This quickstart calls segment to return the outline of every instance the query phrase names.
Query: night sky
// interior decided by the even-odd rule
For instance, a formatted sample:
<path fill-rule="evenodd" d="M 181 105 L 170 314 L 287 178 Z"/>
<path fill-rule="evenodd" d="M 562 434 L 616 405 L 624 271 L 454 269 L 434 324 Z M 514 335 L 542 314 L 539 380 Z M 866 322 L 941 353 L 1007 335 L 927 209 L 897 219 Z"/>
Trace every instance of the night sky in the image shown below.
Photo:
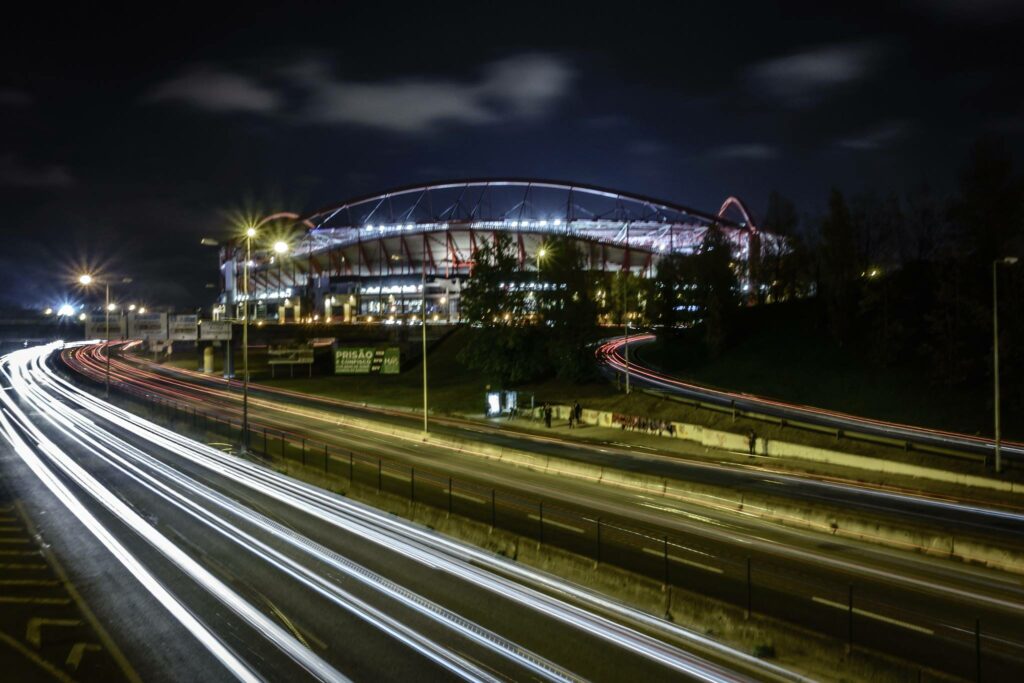
<path fill-rule="evenodd" d="M 902 192 L 927 183 L 940 193 L 951 190 L 970 143 L 980 135 L 1001 135 L 1024 162 L 1024 46 L 1024 3 L 998 0 L 891 3 L 670 3 L 640 11 L 644 3 L 588 3 L 569 10 L 556 3 L 480 3 L 438 10 L 434 3 L 323 3 L 217 9 L 209 5 L 134 4 L 120 11 L 65 10 L 48 5 L 36 16 L 6 10 L 0 33 L 0 232 L 0 296 L 12 302 L 44 306 L 74 289 L 65 284 L 82 264 L 133 276 L 136 298 L 188 308 L 211 302 L 216 250 L 199 246 L 201 236 L 227 237 L 237 211 L 310 210 L 348 197 L 400 185 L 455 177 L 528 176 L 574 180 L 642 193 L 712 211 L 731 193 L 744 198 L 757 216 L 773 188 L 794 199 L 803 215 L 819 213 L 833 184 L 847 191 Z"/>

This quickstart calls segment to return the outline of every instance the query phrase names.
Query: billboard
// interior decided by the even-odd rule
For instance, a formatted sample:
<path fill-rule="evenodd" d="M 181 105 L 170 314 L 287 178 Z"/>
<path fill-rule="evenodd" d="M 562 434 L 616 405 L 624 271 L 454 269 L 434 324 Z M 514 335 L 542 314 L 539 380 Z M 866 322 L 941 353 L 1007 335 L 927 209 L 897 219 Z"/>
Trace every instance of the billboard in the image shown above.
<path fill-rule="evenodd" d="M 232 337 L 232 326 L 230 321 L 217 321 L 205 320 L 197 323 L 199 328 L 199 338 L 202 340 L 230 340 Z"/>
<path fill-rule="evenodd" d="M 167 313 L 156 313 L 136 314 L 138 313 L 129 315 L 128 321 L 129 337 L 156 340 L 167 340 Z"/>
<path fill-rule="evenodd" d="M 299 347 L 292 347 L 272 348 L 267 350 L 268 358 L 268 364 L 273 365 L 313 364 L 314 360 L 314 352 L 311 346 L 301 346 Z"/>
<path fill-rule="evenodd" d="M 97 314 L 93 313 L 85 320 L 85 339 L 105 339 L 107 319 L 106 314 L 101 313 Z M 118 313 L 112 313 L 109 317 L 110 339 L 121 339 L 125 337 L 125 319 Z"/>
<path fill-rule="evenodd" d="M 195 315 L 174 315 L 169 318 L 168 325 L 168 335 L 170 340 L 175 341 L 195 341 L 198 337 L 198 317 Z"/>
<path fill-rule="evenodd" d="M 381 348 L 365 347 L 340 347 L 335 349 L 335 374 L 369 374 L 373 373 L 386 374 L 398 374 L 400 367 L 400 349 L 396 347 Z"/>

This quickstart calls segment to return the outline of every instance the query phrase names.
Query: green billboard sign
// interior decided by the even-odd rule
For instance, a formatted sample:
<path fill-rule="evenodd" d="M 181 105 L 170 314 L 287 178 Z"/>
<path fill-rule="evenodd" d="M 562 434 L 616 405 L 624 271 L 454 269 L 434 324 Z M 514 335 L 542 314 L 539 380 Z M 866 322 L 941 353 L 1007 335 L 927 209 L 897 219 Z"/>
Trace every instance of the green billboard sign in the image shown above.
<path fill-rule="evenodd" d="M 400 367 L 400 349 L 396 347 L 381 348 L 365 347 L 340 347 L 335 350 L 335 374 L 398 374 Z"/>

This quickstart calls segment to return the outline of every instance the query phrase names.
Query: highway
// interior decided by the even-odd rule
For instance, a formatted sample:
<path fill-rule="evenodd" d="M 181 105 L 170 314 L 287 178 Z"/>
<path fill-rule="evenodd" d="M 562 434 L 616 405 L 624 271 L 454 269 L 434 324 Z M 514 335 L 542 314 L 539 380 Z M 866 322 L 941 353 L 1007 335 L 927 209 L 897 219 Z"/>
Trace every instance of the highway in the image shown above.
<path fill-rule="evenodd" d="M 834 537 L 783 528 L 725 510 L 713 510 L 681 500 L 672 500 L 529 472 L 412 441 L 405 443 L 372 430 L 337 429 L 334 414 L 347 411 L 373 415 L 383 422 L 416 420 L 399 412 L 372 413 L 355 406 L 259 387 L 252 394 L 250 407 L 254 426 L 283 430 L 297 438 L 304 436 L 479 482 L 560 503 L 566 508 L 624 519 L 684 535 L 686 546 L 717 562 L 718 577 L 696 567 L 673 569 L 681 584 L 727 600 L 731 597 L 727 581 L 742 573 L 745 557 L 774 570 L 770 594 L 758 597 L 762 610 L 829 630 L 851 581 L 873 606 L 870 612 L 890 620 L 871 625 L 869 636 L 880 650 L 889 648 L 907 656 L 919 647 L 924 660 L 936 649 L 935 637 L 947 638 L 942 654 L 961 663 L 968 654 L 975 619 L 982 619 L 991 645 L 1015 662 L 1021 655 L 1020 633 L 1024 609 L 1024 590 L 1019 577 Z M 703 477 L 762 489 L 824 503 L 850 500 L 876 515 L 911 516 L 981 534 L 995 534 L 1019 542 L 1020 513 L 912 496 L 905 496 L 831 482 L 704 463 L 680 462 L 603 447 L 591 448 L 553 438 L 537 438 L 448 420 L 443 427 L 480 440 L 494 440 L 531 450 L 617 464 L 630 469 L 657 468 L 684 479 Z M 224 382 L 150 364 L 139 365 L 116 358 L 110 363 L 116 386 L 197 405 L 238 421 L 240 396 Z M 65 353 L 72 366 L 95 377 L 102 375 L 102 359 L 96 346 Z M 808 587 L 820 587 L 819 593 L 808 595 Z M 927 638 L 915 626 L 932 632 Z"/>
<path fill-rule="evenodd" d="M 825 427 L 901 441 L 990 456 L 994 451 L 994 441 L 987 438 L 872 419 L 819 408 L 788 403 L 747 393 L 726 391 L 684 381 L 637 363 L 635 353 L 628 362 L 631 381 L 639 386 L 645 386 L 714 405 Z M 620 374 L 626 373 L 625 336 L 604 341 L 597 349 L 598 361 L 610 372 Z M 1024 457 L 1024 443 L 1002 440 L 1001 445 L 1002 457 L 1018 461 Z M 628 338 L 628 346 L 648 344 L 656 339 L 652 334 L 639 334 Z"/>
<path fill-rule="evenodd" d="M 144 594 L 137 607 L 164 625 L 165 648 L 193 643 L 179 671 L 151 671 L 158 680 L 194 680 L 197 669 L 204 680 L 536 680 L 622 679 L 727 681 L 757 679 L 800 680 L 787 671 L 563 581 L 209 447 L 97 399 L 56 375 L 47 363 L 56 345 L 9 353 L 0 360 L 5 391 L 1 391 L 0 431 L 17 454 L 23 487 L 37 481 L 105 552 L 119 586 L 127 575 Z"/>

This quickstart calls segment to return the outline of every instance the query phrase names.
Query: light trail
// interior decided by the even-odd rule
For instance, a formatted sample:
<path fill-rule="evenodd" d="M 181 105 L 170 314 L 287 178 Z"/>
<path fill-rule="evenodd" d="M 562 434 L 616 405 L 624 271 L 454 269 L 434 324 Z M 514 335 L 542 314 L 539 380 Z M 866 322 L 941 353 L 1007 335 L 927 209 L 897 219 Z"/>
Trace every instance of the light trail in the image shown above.
<path fill-rule="evenodd" d="M 336 602 L 347 600 L 338 587 L 224 519 L 214 507 L 289 543 L 292 547 L 414 606 L 417 597 L 330 551 L 223 496 L 135 446 L 120 440 L 101 424 L 108 423 L 213 473 L 428 567 L 432 567 L 471 584 L 669 668 L 701 680 L 718 681 L 746 680 L 743 676 L 603 616 L 598 611 L 639 625 L 758 673 L 758 677 L 779 680 L 803 680 L 788 671 L 538 571 L 526 568 L 349 500 L 328 493 L 191 440 L 96 399 L 54 374 L 44 361 L 57 345 L 4 357 L 5 371 L 19 396 L 29 402 L 50 421 L 157 494 L 277 568 Z M 450 626 L 507 657 L 519 657 L 518 663 L 551 680 L 570 680 L 571 676 L 548 662 L 468 622 L 454 624 L 457 615 L 421 599 L 417 609 L 434 620 L 449 620 Z M 118 507 L 119 500 L 90 484 L 89 475 L 62 454 L 55 454 L 54 462 L 123 518 L 132 512 Z M 281 648 L 292 636 L 280 629 L 271 635 Z M 571 597 L 570 603 L 519 583 L 542 586 L 553 594 Z M 66 410 L 65 401 L 80 405 L 92 418 Z"/>
<path fill-rule="evenodd" d="M 636 358 L 630 358 L 629 372 L 654 386 L 701 400 L 795 420 L 800 420 L 833 427 L 883 436 L 903 441 L 914 441 L 953 448 L 964 448 L 970 451 L 987 453 L 994 449 L 994 440 L 961 433 L 933 429 L 857 416 L 810 406 L 789 403 L 742 392 L 731 392 L 682 381 L 637 363 Z M 596 353 L 598 360 L 616 372 L 626 373 L 626 364 L 622 350 L 627 342 L 622 336 L 605 342 L 598 347 Z M 1024 456 L 1024 443 L 1000 440 L 1004 454 Z M 630 336 L 629 345 L 646 343 L 655 340 L 654 334 Z"/>

